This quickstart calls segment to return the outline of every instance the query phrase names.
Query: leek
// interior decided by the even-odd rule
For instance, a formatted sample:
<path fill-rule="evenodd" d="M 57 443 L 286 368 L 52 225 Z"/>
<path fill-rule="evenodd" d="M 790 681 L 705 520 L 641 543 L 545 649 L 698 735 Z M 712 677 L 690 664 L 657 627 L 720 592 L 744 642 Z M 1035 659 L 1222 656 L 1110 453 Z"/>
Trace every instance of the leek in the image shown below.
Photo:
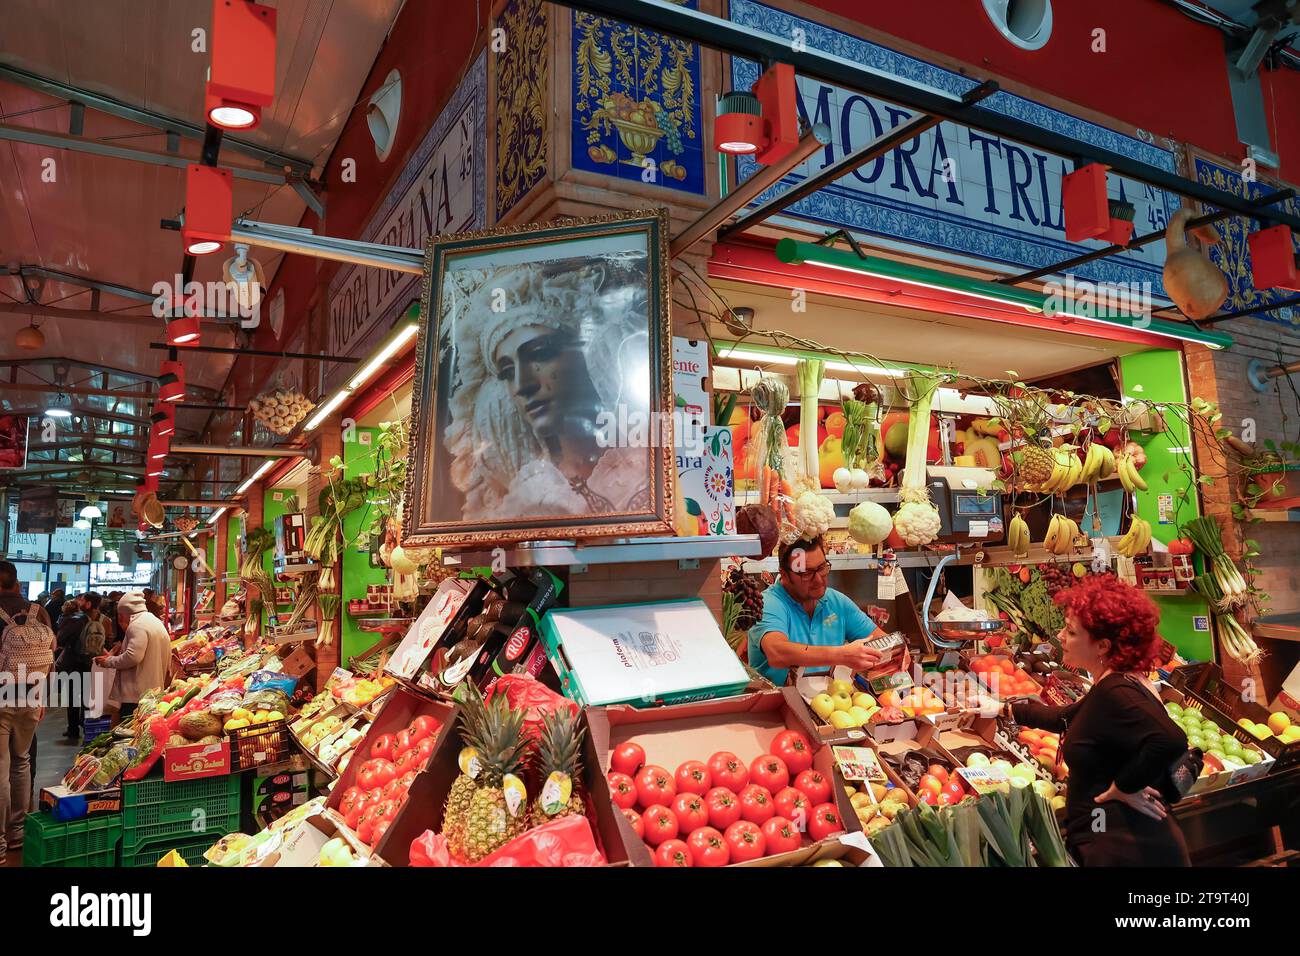
<path fill-rule="evenodd" d="M 818 433 L 817 410 L 825 363 L 819 359 L 800 359 L 796 367 L 796 372 L 800 393 L 800 416 L 799 459 L 803 482 L 806 488 L 819 491 L 821 487 L 817 437 Z"/>

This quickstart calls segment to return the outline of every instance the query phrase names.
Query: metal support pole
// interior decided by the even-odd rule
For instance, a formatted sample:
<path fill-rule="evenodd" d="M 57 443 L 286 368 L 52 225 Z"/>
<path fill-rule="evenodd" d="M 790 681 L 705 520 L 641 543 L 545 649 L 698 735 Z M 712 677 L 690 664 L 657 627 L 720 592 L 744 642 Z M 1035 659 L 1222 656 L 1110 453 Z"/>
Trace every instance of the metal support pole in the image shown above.
<path fill-rule="evenodd" d="M 803 132 L 795 149 L 778 164 L 763 167 L 730 192 L 670 241 L 670 258 L 677 258 L 734 214 L 779 181 L 783 176 L 813 153 L 831 142 L 831 131 L 825 124 L 817 124 Z"/>
<path fill-rule="evenodd" d="M 357 363 L 362 360 L 355 357 L 326 355 L 307 353 L 197 345 L 199 346 L 182 346 L 182 352 L 201 352 L 221 354 L 246 355 L 306 360 L 347 364 Z M 168 350 L 174 347 L 166 343 L 150 342 L 150 348 L 156 350 Z"/>
<path fill-rule="evenodd" d="M 324 259 L 414 274 L 423 274 L 424 252 L 417 250 L 366 242 L 314 235 L 308 230 L 288 231 L 268 224 L 240 219 L 231 229 L 231 241 Z"/>
<path fill-rule="evenodd" d="M 234 446 L 175 444 L 170 446 L 169 455 L 198 455 L 231 456 L 266 458 L 286 458 L 301 457 L 315 462 L 315 451 L 312 447 L 270 446 Z"/>

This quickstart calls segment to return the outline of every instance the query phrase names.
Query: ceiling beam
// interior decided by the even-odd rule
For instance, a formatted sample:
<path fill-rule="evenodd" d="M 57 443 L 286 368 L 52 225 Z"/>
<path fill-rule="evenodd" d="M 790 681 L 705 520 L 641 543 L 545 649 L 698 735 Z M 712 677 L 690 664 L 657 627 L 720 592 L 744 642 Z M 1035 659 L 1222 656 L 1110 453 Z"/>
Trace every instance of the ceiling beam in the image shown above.
<path fill-rule="evenodd" d="M 202 141 L 205 136 L 206 128 L 104 95 L 57 81 L 8 64 L 0 64 L 0 79 L 69 102 L 79 103 L 86 107 L 184 138 Z M 264 148 L 253 143 L 226 136 L 224 143 L 231 150 L 251 157 L 271 167 L 282 169 L 287 167 L 301 177 L 309 177 L 313 168 L 310 161 Z"/>
<path fill-rule="evenodd" d="M 13 275 L 22 278 L 31 275 L 97 290 L 128 299 L 152 304 L 158 298 L 152 293 L 82 275 L 50 269 L 40 265 L 30 264 L 19 264 L 16 269 L 8 266 L 0 266 L 0 275 Z"/>
<path fill-rule="evenodd" d="M 138 449 L 100 441 L 84 439 L 80 441 L 68 441 L 32 444 L 28 445 L 28 453 L 55 450 L 71 447 L 84 451 L 88 449 L 94 449 L 135 456 L 143 456 L 144 452 Z M 112 436 L 101 436 L 125 441 L 134 441 L 141 436 L 124 434 Z"/>
<path fill-rule="evenodd" d="M 152 425 L 150 418 L 81 407 L 75 407 L 71 409 L 73 416 L 118 422 L 145 427 Z M 45 407 L 37 407 L 15 408 L 5 410 L 5 414 L 39 419 L 44 415 Z M 69 434 L 82 434 L 69 428 Z"/>
<path fill-rule="evenodd" d="M 127 392 L 84 386 L 72 386 L 57 384 L 10 383 L 0 382 L 0 392 L 9 392 L 90 396 L 101 396 L 127 400 L 139 400 L 152 401 L 156 394 L 151 391 L 139 391 Z"/>
<path fill-rule="evenodd" d="M 5 124 L 0 124 L 0 139 L 57 149 L 61 149 L 104 157 L 170 167 L 183 170 L 193 163 L 192 159 L 177 154 L 119 146 L 113 143 L 86 139 L 82 137 Z M 261 169 L 224 166 L 235 178 L 283 186 L 289 179 L 284 173 Z"/>

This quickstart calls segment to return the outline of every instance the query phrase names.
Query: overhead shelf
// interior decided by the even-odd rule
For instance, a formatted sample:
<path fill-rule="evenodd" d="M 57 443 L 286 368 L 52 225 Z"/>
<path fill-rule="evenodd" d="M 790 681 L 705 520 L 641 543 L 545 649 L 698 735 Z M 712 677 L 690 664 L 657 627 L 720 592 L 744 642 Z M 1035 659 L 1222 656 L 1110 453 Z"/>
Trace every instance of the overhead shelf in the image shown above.
<path fill-rule="evenodd" d="M 758 535 L 717 535 L 688 537 L 656 537 L 621 539 L 607 543 L 583 544 L 562 541 L 537 543 L 530 546 L 521 546 L 505 551 L 504 563 L 511 567 L 567 566 L 664 561 L 693 561 L 714 559 L 731 556 L 746 557 L 761 554 Z M 492 551 L 472 551 L 468 552 L 444 553 L 443 566 L 466 567 L 491 566 L 500 554 Z"/>

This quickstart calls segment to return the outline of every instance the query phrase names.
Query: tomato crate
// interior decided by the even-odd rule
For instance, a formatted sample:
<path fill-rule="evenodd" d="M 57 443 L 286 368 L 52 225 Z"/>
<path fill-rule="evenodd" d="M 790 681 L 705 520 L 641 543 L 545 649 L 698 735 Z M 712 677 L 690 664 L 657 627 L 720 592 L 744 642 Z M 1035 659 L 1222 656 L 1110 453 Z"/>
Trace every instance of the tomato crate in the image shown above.
<path fill-rule="evenodd" d="M 189 866 L 194 867 L 207 866 L 207 861 L 204 854 L 220 838 L 216 836 L 205 836 L 200 838 L 181 841 L 164 839 L 158 842 L 147 843 L 132 850 L 123 849 L 121 865 L 126 868 L 155 867 L 162 858 L 175 849 Z"/>
<path fill-rule="evenodd" d="M 295 752 L 287 721 L 282 720 L 237 729 L 227 732 L 226 736 L 230 744 L 232 773 L 271 765 L 282 761 Z"/>
<path fill-rule="evenodd" d="M 123 853 L 136 854 L 143 845 L 165 839 L 192 836 L 199 832 L 205 836 L 212 835 L 211 843 L 221 836 L 239 829 L 242 775 L 230 774 L 168 783 L 158 776 L 123 784 L 122 838 Z M 195 823 L 201 819 L 203 828 L 196 832 Z"/>
<path fill-rule="evenodd" d="M 80 818 L 68 821 L 56 821 L 47 811 L 27 815 L 24 826 L 23 867 L 113 867 L 117 865 L 117 855 L 122 833 L 122 818 L 116 814 Z"/>

